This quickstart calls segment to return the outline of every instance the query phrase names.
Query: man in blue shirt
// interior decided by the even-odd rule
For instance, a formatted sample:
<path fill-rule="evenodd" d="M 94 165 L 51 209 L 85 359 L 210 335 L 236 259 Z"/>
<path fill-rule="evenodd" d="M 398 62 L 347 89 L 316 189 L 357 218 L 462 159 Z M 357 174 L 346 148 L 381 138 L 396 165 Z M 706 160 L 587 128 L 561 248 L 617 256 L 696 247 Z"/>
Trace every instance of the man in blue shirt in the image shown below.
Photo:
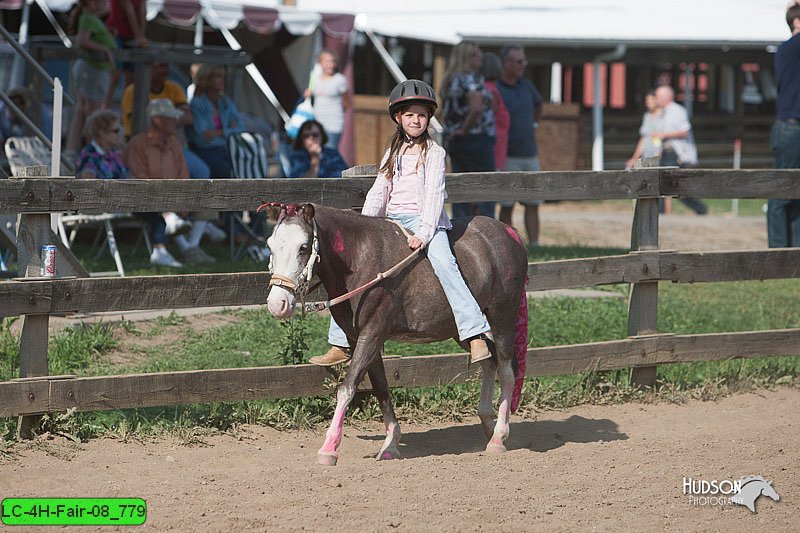
<path fill-rule="evenodd" d="M 775 59 L 775 68 L 777 80 L 776 120 L 772 129 L 770 142 L 774 157 L 774 168 L 800 168 L 800 34 L 800 6 L 796 2 L 787 9 L 786 20 L 792 34 L 791 38 L 778 47 Z M 800 199 L 770 199 L 768 203 L 767 220 L 769 247 L 800 247 Z"/>
<path fill-rule="evenodd" d="M 543 98 L 533 83 L 524 77 L 527 62 L 523 48 L 519 46 L 505 46 L 500 53 L 503 69 L 502 76 L 496 83 L 510 115 L 506 171 L 540 171 L 541 167 L 538 158 L 535 128 L 541 116 Z M 520 202 L 525 206 L 525 225 L 530 246 L 538 246 L 539 234 L 539 207 L 541 200 Z M 512 212 L 515 202 L 502 202 L 499 219 L 506 224 L 511 225 Z"/>

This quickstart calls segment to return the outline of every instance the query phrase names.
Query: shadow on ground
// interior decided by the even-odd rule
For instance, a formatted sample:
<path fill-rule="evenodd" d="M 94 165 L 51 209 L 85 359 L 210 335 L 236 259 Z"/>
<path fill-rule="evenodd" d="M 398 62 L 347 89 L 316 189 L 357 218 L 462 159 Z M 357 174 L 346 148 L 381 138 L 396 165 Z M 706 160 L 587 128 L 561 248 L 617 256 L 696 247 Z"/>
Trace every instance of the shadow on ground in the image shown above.
<path fill-rule="evenodd" d="M 507 444 L 507 450 L 526 449 L 537 452 L 546 452 L 560 447 L 567 443 L 578 443 L 605 442 L 628 439 L 627 434 L 619 432 L 617 424 L 610 419 L 590 419 L 575 415 L 561 421 L 528 421 L 512 422 L 510 438 Z M 400 452 L 403 458 L 413 458 L 444 455 L 484 452 L 487 441 L 480 426 L 476 424 L 471 426 L 459 426 L 415 432 L 403 433 L 400 448 Z M 367 440 L 383 441 L 384 435 L 360 435 L 356 438 Z"/>

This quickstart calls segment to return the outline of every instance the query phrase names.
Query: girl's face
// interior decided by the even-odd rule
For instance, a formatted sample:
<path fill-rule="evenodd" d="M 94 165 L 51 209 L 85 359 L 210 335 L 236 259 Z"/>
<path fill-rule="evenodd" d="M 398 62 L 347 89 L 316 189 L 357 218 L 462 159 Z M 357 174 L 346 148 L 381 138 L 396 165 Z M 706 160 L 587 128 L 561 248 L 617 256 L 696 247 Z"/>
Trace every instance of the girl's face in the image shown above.
<path fill-rule="evenodd" d="M 322 69 L 323 73 L 328 76 L 335 74 L 336 69 L 337 65 L 336 60 L 331 54 L 324 53 L 320 55 L 319 62 Z"/>
<path fill-rule="evenodd" d="M 647 110 L 647 111 L 651 112 L 655 111 L 657 107 L 656 102 L 655 96 L 653 95 L 647 95 L 645 98 L 645 106 Z"/>
<path fill-rule="evenodd" d="M 408 136 L 412 138 L 418 138 L 427 131 L 430 117 L 428 107 L 421 105 L 415 104 L 405 108 L 394 115 Z"/>
<path fill-rule="evenodd" d="M 225 76 L 223 72 L 218 72 L 213 74 L 211 82 L 211 88 L 219 92 L 223 92 L 225 87 Z"/>
<path fill-rule="evenodd" d="M 303 129 L 300 134 L 303 145 L 309 152 L 313 151 L 316 145 L 322 145 L 322 134 L 320 128 L 315 124 L 313 124 L 308 127 Z"/>
<path fill-rule="evenodd" d="M 482 65 L 482 53 L 479 47 L 475 46 L 468 51 L 467 62 L 468 67 L 473 71 L 476 72 L 480 70 Z"/>
<path fill-rule="evenodd" d="M 106 11 L 106 0 L 85 0 L 83 3 L 83 9 L 93 14 L 100 14 Z"/>

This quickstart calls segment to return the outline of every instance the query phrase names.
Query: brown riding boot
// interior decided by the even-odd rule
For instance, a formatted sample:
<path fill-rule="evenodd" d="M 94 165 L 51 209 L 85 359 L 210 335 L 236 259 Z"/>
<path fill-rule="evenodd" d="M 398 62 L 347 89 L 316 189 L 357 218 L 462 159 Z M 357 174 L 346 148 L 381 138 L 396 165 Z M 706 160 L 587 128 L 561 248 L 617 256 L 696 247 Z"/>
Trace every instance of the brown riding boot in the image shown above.
<path fill-rule="evenodd" d="M 486 342 L 487 338 L 486 335 L 482 334 L 471 339 L 469 343 L 472 364 L 491 358 L 491 353 Z"/>
<path fill-rule="evenodd" d="M 349 361 L 352 354 L 352 350 L 346 347 L 332 346 L 324 355 L 311 357 L 309 360 L 310 363 L 320 366 L 332 366 Z"/>

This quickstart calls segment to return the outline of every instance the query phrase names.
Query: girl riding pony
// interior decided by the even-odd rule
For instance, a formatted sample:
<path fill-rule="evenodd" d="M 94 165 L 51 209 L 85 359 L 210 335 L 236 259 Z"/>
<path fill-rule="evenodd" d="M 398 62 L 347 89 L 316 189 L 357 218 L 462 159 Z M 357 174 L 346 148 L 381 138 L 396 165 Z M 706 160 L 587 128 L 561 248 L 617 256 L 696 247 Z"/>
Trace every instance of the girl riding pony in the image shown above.
<path fill-rule="evenodd" d="M 461 341 L 469 340 L 472 363 L 491 357 L 487 342 L 490 328 L 486 318 L 466 284 L 451 250 L 447 231 L 453 227 L 444 208 L 446 151 L 429 136 L 428 124 L 437 107 L 436 93 L 428 84 L 419 80 L 407 80 L 397 85 L 390 93 L 388 110 L 397 127 L 381 163 L 376 180 L 367 195 L 361 214 L 388 218 L 414 233 L 407 239 L 410 249 L 427 248 L 427 256 L 450 304 Z M 329 366 L 347 361 L 351 353 L 347 337 L 335 321 L 331 320 L 329 335 L 330 350 L 325 355 L 309 358 L 311 363 L 323 366 Z"/>

